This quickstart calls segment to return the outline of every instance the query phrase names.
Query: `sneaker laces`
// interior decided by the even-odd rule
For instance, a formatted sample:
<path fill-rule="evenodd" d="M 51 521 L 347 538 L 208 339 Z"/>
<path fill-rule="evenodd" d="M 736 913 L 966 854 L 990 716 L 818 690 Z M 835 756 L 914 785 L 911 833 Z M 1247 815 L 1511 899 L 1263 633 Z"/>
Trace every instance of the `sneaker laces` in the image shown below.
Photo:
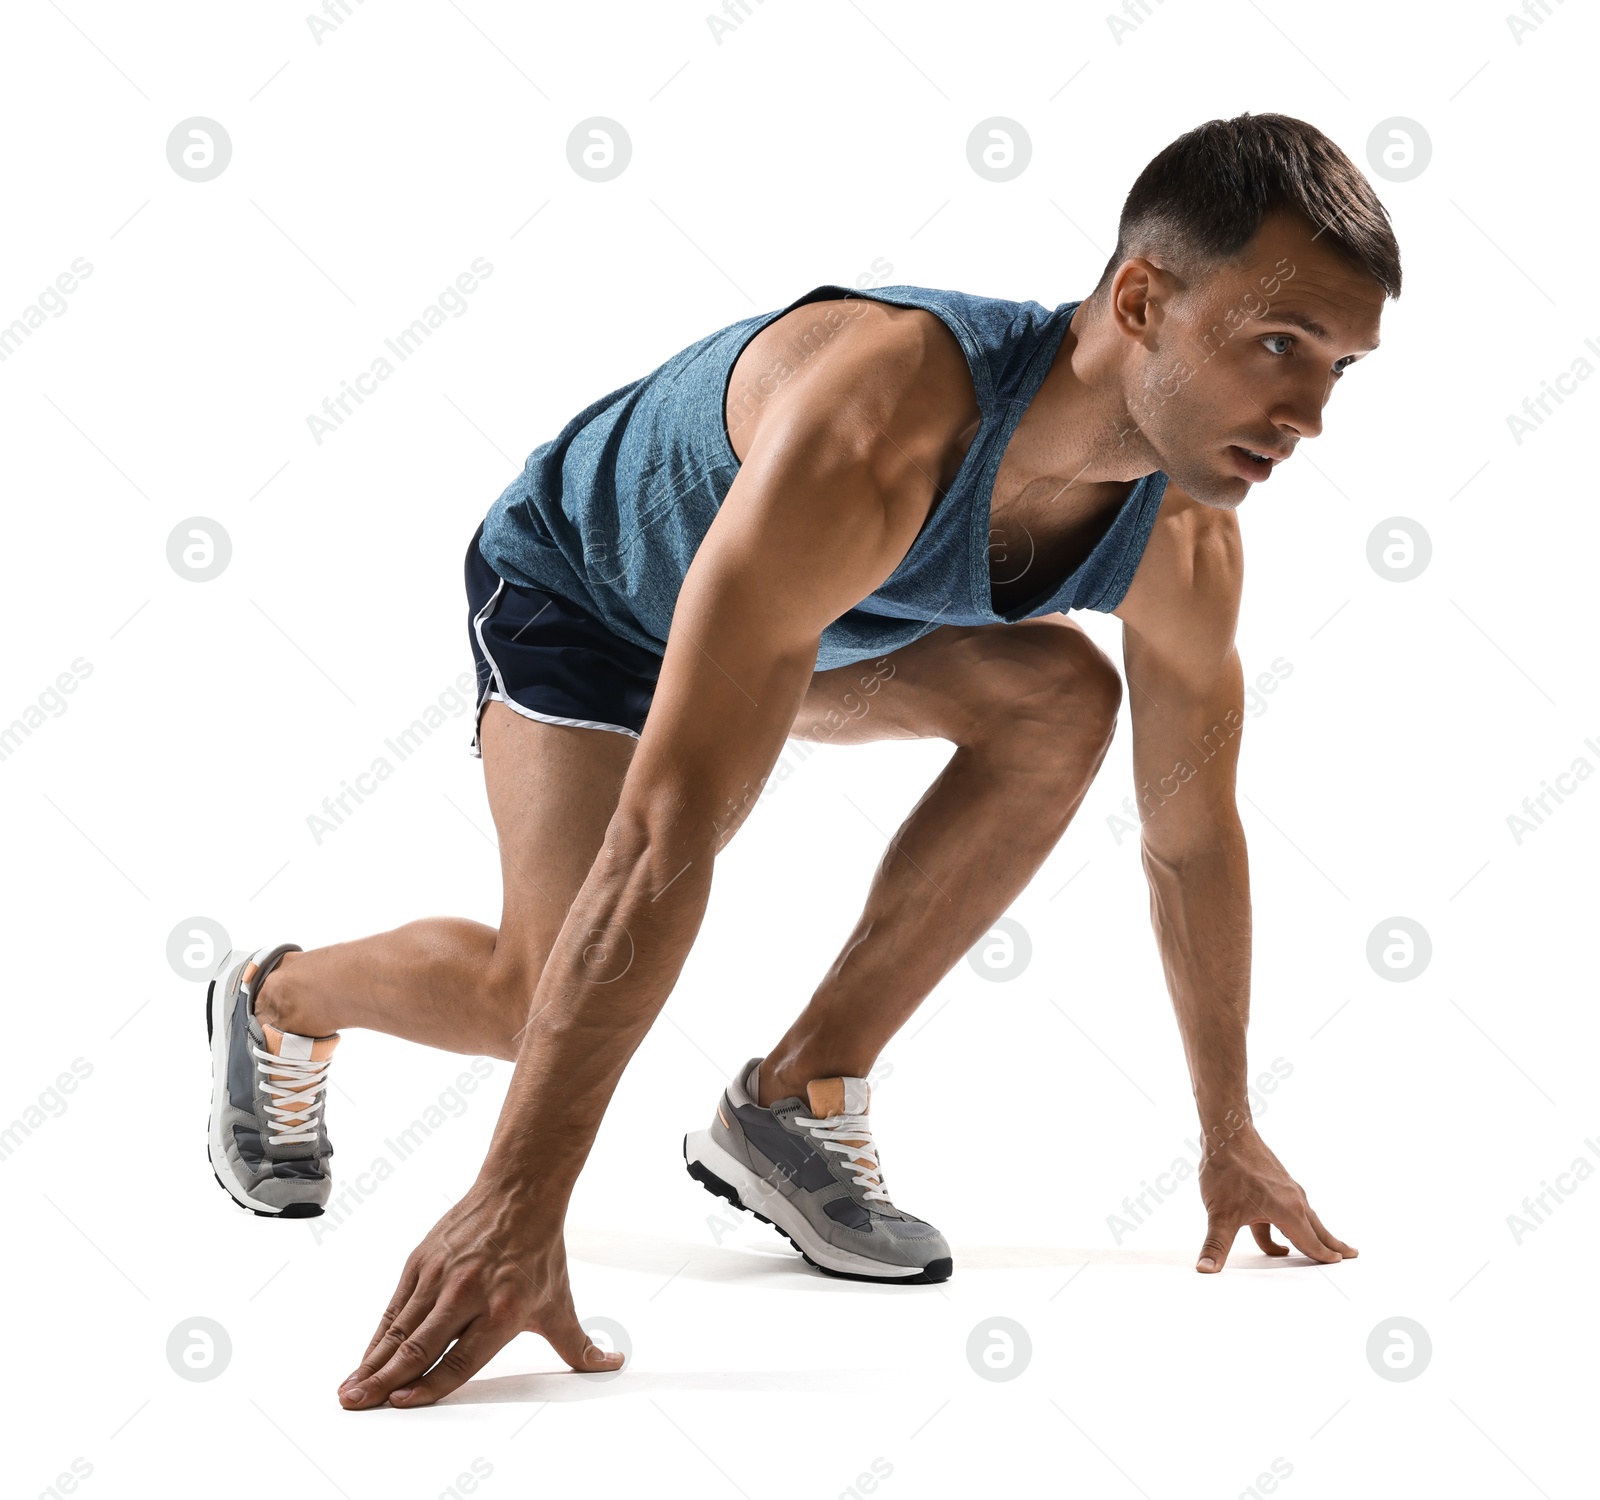
<path fill-rule="evenodd" d="M 885 1190 L 877 1151 L 865 1113 L 842 1113 L 818 1119 L 800 1115 L 793 1117 L 796 1123 L 806 1128 L 828 1150 L 844 1155 L 856 1186 L 863 1188 L 865 1198 L 889 1204 L 891 1200 Z"/>
<path fill-rule="evenodd" d="M 317 1115 L 321 1111 L 331 1057 L 316 1061 L 286 1058 L 252 1044 L 250 1049 L 256 1058 L 264 1091 L 271 1096 L 264 1106 L 269 1119 L 269 1145 L 279 1145 L 314 1142 L 317 1138 Z"/>

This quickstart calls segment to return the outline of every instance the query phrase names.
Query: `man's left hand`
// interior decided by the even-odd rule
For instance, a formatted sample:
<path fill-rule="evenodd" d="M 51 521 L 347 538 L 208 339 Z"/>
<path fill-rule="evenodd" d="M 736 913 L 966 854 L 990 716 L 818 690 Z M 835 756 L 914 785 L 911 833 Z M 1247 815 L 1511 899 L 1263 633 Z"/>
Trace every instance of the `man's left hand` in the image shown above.
<path fill-rule="evenodd" d="M 1259 1248 L 1270 1256 L 1288 1256 L 1289 1248 L 1274 1241 L 1270 1230 L 1274 1225 L 1301 1252 L 1318 1263 L 1335 1263 L 1358 1254 L 1357 1250 L 1329 1232 L 1309 1204 L 1305 1194 L 1258 1135 L 1252 1123 L 1236 1131 L 1206 1157 L 1199 1170 L 1200 1189 L 1208 1217 L 1208 1231 L 1195 1269 L 1205 1274 L 1221 1271 L 1239 1228 L 1248 1223 Z"/>

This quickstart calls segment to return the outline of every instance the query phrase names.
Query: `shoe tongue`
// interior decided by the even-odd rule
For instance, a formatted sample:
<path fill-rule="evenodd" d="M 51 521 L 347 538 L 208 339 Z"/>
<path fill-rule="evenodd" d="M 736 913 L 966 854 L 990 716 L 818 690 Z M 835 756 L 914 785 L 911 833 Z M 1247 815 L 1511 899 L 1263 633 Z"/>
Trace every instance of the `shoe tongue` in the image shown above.
<path fill-rule="evenodd" d="M 807 1098 L 814 1117 L 823 1118 L 843 1114 L 866 1114 L 870 1100 L 870 1086 L 864 1078 L 837 1077 L 810 1081 L 807 1086 Z M 868 1169 L 874 1165 L 868 1158 L 844 1158 L 857 1168 Z M 866 1146 L 866 1140 L 858 1138 L 841 1141 L 846 1146 Z"/>
<path fill-rule="evenodd" d="M 315 1038 L 284 1032 L 264 1022 L 260 1022 L 267 1052 L 293 1060 L 321 1062 L 331 1056 L 341 1038 L 340 1033 Z"/>
<path fill-rule="evenodd" d="M 868 1111 L 870 1099 L 870 1084 L 863 1078 L 837 1077 L 813 1080 L 807 1084 L 807 1101 L 812 1112 L 818 1119 L 846 1113 L 863 1114 Z"/>
<path fill-rule="evenodd" d="M 339 1033 L 314 1038 L 282 1031 L 264 1022 L 259 1022 L 267 1052 L 287 1060 L 321 1062 L 331 1056 L 341 1038 Z M 277 1073 L 266 1067 L 267 1076 L 276 1084 L 294 1084 L 300 1081 L 289 1073 Z M 291 1130 L 306 1124 L 305 1114 L 285 1117 L 284 1126 Z"/>

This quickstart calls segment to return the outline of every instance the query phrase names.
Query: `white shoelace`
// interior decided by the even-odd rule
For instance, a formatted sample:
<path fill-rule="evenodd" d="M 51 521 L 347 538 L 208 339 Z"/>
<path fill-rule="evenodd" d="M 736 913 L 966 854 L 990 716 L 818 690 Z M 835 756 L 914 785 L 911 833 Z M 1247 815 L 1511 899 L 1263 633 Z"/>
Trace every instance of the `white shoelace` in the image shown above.
<path fill-rule="evenodd" d="M 322 1106 L 322 1092 L 326 1085 L 331 1057 L 318 1062 L 280 1057 L 252 1044 L 251 1048 L 262 1076 L 262 1088 L 272 1097 L 264 1106 L 269 1117 L 269 1144 L 280 1145 L 315 1141 L 317 1137 L 317 1116 Z"/>
<path fill-rule="evenodd" d="M 846 1157 L 856 1185 L 865 1189 L 863 1197 L 886 1203 L 892 1202 L 884 1188 L 877 1150 L 865 1114 L 842 1113 L 819 1119 L 796 1115 L 794 1121 L 805 1128 L 828 1150 L 839 1153 Z"/>

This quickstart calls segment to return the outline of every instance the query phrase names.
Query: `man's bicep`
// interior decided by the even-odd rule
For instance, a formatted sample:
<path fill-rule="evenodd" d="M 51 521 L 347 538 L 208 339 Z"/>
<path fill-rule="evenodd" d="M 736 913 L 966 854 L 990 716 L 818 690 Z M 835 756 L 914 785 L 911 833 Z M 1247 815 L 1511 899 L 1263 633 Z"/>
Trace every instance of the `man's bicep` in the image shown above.
<path fill-rule="evenodd" d="M 1165 504 L 1134 584 L 1117 612 L 1124 620 L 1123 651 L 1133 734 L 1135 780 L 1147 839 L 1162 832 L 1174 843 L 1203 836 L 1216 815 L 1230 810 L 1244 713 L 1242 667 L 1234 639 L 1242 586 L 1242 551 L 1233 514 L 1205 510 L 1180 494 L 1171 512 Z"/>
<path fill-rule="evenodd" d="M 1124 660 L 1129 683 L 1135 788 L 1146 847 L 1176 851 L 1209 844 L 1217 828 L 1234 816 L 1236 773 L 1244 720 L 1242 669 L 1238 652 L 1230 642 L 1217 657 L 1199 659 L 1165 656 L 1128 628 L 1124 631 Z"/>
<path fill-rule="evenodd" d="M 822 630 L 883 582 L 906 552 L 919 524 L 906 508 L 886 503 L 865 444 L 833 441 L 818 433 L 792 432 L 781 438 L 776 434 L 746 459 L 690 566 L 678 596 L 656 692 L 623 792 L 623 808 L 651 827 L 687 819 L 719 848 L 753 806 L 793 724 L 811 678 Z"/>

